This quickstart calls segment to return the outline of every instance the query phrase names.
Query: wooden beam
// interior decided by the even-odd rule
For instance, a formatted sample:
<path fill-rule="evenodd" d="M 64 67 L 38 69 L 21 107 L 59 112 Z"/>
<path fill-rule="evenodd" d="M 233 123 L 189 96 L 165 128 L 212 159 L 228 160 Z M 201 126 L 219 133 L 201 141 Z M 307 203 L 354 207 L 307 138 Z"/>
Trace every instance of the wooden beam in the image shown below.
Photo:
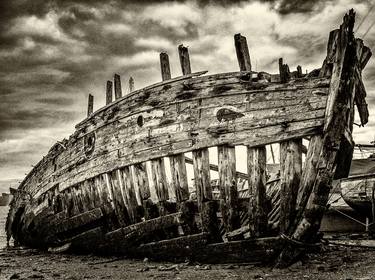
<path fill-rule="evenodd" d="M 330 32 L 327 47 L 327 54 L 322 67 L 319 74 L 319 77 L 328 77 L 332 75 L 333 64 L 335 60 L 335 45 L 336 45 L 339 33 L 339 29 L 336 29 Z"/>
<path fill-rule="evenodd" d="M 185 48 L 182 44 L 178 46 L 178 50 L 181 67 L 183 75 L 191 74 L 191 70 L 189 54 L 188 49 L 186 46 Z"/>
<path fill-rule="evenodd" d="M 107 81 L 106 86 L 106 105 L 110 104 L 111 102 L 112 104 L 113 96 L 113 85 L 112 81 Z"/>
<path fill-rule="evenodd" d="M 133 92 L 135 88 L 134 85 L 134 81 L 133 77 L 130 77 L 129 80 L 129 93 Z"/>
<path fill-rule="evenodd" d="M 302 139 L 295 140 L 291 140 L 284 142 L 280 143 L 280 172 L 281 176 L 280 199 L 280 220 L 279 224 L 281 233 L 288 234 L 288 231 L 293 224 L 296 214 L 295 212 L 297 195 L 302 171 Z"/>
<path fill-rule="evenodd" d="M 285 83 L 289 81 L 290 79 L 290 72 L 289 67 L 288 65 L 283 63 L 283 58 L 279 58 L 279 69 L 280 81 L 281 83 Z"/>
<path fill-rule="evenodd" d="M 251 62 L 246 37 L 243 36 L 239 33 L 234 35 L 234 41 L 236 50 L 237 58 L 239 65 L 240 71 L 251 71 L 252 65 L 251 67 Z"/>
<path fill-rule="evenodd" d="M 184 153 L 173 156 L 170 157 L 170 166 L 172 178 L 172 187 L 175 193 L 177 202 L 180 202 L 185 201 L 189 199 L 189 193 L 187 176 L 186 169 L 185 158 Z"/>
<path fill-rule="evenodd" d="M 94 100 L 94 96 L 90 94 L 89 94 L 88 98 L 88 102 L 87 117 L 89 117 L 93 112 Z"/>
<path fill-rule="evenodd" d="M 214 206 L 214 202 L 212 200 L 212 190 L 210 174 L 209 165 L 209 152 L 207 148 L 193 151 L 193 158 L 194 180 L 197 195 L 198 207 L 202 221 L 202 228 L 203 232 L 208 232 L 212 241 L 217 241 L 219 237 L 218 223 L 217 219 L 216 210 Z"/>
<path fill-rule="evenodd" d="M 247 160 L 249 181 L 249 191 L 250 195 L 249 210 L 249 223 L 251 235 L 255 237 L 259 237 L 265 234 L 267 230 L 267 223 L 268 225 L 267 216 L 268 214 L 266 194 L 266 148 L 267 147 L 263 146 L 259 148 L 248 148 L 248 156 Z"/>
<path fill-rule="evenodd" d="M 232 231 L 240 227 L 240 221 L 238 200 L 237 183 L 236 172 L 236 168 L 235 147 L 231 147 L 226 145 L 221 145 L 223 146 L 218 146 L 218 164 L 220 195 L 220 207 L 223 219 L 223 222 L 227 232 Z"/>
<path fill-rule="evenodd" d="M 171 74 L 170 70 L 169 57 L 167 53 L 163 52 L 161 52 L 160 55 L 160 63 L 162 79 L 163 81 L 171 79 Z"/>
<path fill-rule="evenodd" d="M 169 198 L 168 187 L 167 183 L 164 163 L 164 159 L 162 158 L 159 158 L 151 160 L 152 178 L 159 203 L 159 214 L 162 215 L 166 215 L 167 213 L 165 206 L 166 203 Z"/>
<path fill-rule="evenodd" d="M 114 76 L 114 82 L 115 96 L 115 100 L 116 100 L 122 97 L 122 93 L 121 80 L 120 75 L 116 74 Z"/>

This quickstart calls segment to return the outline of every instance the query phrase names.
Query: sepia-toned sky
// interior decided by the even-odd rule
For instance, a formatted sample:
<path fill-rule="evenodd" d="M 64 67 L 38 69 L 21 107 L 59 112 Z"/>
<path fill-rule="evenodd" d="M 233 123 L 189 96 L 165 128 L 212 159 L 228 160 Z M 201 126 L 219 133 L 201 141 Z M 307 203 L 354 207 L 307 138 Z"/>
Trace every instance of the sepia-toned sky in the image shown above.
<path fill-rule="evenodd" d="M 253 69 L 278 73 L 277 59 L 282 56 L 293 71 L 298 64 L 303 66 L 303 71 L 321 67 L 325 54 L 329 31 L 338 27 L 345 12 L 353 7 L 357 13 L 357 26 L 372 7 L 371 1 L 349 0 L 323 1 L 282 0 L 266 1 L 151 1 L 47 0 L 13 0 L 0 2 L 0 180 L 23 178 L 55 142 L 68 137 L 74 130 L 74 125 L 85 117 L 87 95 L 91 92 L 95 97 L 94 110 L 104 105 L 105 82 L 118 72 L 122 78 L 123 92 L 127 92 L 126 88 L 129 75 L 134 76 L 136 89 L 160 81 L 159 51 L 167 51 L 170 56 L 172 76 L 181 76 L 177 54 L 177 46 L 182 43 L 188 46 L 193 71 L 207 70 L 211 73 L 237 71 L 238 67 L 233 42 L 233 35 L 238 32 L 247 37 Z M 355 142 L 368 143 L 375 138 L 375 64 L 372 58 L 364 72 L 364 76 L 370 112 L 370 121 L 366 128 L 355 128 Z M 375 27 L 366 32 L 374 22 L 375 14 L 374 8 L 355 34 L 361 37 L 366 33 L 365 44 L 375 50 Z"/>

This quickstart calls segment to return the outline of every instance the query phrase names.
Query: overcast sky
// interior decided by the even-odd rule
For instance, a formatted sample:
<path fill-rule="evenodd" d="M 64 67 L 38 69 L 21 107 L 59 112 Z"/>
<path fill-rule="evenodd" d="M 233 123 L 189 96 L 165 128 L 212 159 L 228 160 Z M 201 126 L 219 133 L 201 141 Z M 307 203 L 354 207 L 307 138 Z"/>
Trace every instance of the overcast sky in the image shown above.
<path fill-rule="evenodd" d="M 159 51 L 167 51 L 170 56 L 172 76 L 181 76 L 177 54 L 177 47 L 181 42 L 189 47 L 193 71 L 207 70 L 211 73 L 237 71 L 238 67 L 233 42 L 233 34 L 240 33 L 247 37 L 253 66 L 258 71 L 278 72 L 277 59 L 282 56 L 292 70 L 299 64 L 309 71 L 320 67 L 324 58 L 329 31 L 338 27 L 345 12 L 354 7 L 357 13 L 357 25 L 373 5 L 368 1 L 343 0 L 331 1 L 303 1 L 299 0 L 285 1 L 152 1 L 46 0 L 10 0 L 0 2 L 0 176 L 0 180 L 22 178 L 42 157 L 56 141 L 66 138 L 74 131 L 74 125 L 85 117 L 87 94 L 95 95 L 95 110 L 104 105 L 105 82 L 116 72 L 122 76 L 123 92 L 127 92 L 126 88 L 129 75 L 134 76 L 136 89 L 160 81 Z M 374 139 L 375 85 L 375 62 L 371 59 L 364 73 L 370 107 L 370 122 L 366 128 L 355 129 L 355 141 L 367 144 Z M 356 33 L 361 37 L 373 22 L 375 15 L 373 10 Z M 365 43 L 375 49 L 375 27 L 366 35 Z"/>

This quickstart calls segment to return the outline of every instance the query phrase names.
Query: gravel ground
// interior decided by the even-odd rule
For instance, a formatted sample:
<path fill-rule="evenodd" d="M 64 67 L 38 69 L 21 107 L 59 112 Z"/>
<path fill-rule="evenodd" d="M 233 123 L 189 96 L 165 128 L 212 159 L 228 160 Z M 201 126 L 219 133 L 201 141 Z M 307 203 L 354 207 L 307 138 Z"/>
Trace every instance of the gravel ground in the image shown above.
<path fill-rule="evenodd" d="M 169 263 L 151 262 L 147 260 L 137 260 L 109 257 L 88 256 L 44 253 L 29 249 L 9 249 L 0 251 L 0 279 L 177 279 L 213 279 L 217 280 L 232 279 L 338 279 L 359 279 L 364 280 L 375 279 L 375 251 L 361 248 L 325 247 L 320 254 L 312 254 L 287 269 L 281 270 L 257 266 L 253 264 L 245 264 L 209 265 L 194 263 L 185 263 L 177 264 Z"/>

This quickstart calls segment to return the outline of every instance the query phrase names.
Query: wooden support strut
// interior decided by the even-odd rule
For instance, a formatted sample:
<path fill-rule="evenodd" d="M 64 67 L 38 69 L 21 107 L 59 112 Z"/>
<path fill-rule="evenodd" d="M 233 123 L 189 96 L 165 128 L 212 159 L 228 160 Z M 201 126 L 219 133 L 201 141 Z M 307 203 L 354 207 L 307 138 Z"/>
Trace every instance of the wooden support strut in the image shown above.
<path fill-rule="evenodd" d="M 210 174 L 209 165 L 209 153 L 208 148 L 192 151 L 193 158 L 194 180 L 196 191 L 198 204 L 198 208 L 202 221 L 202 232 L 208 232 L 212 241 L 218 241 L 219 235 L 218 224 L 214 200 L 212 202 L 212 190 Z"/>
<path fill-rule="evenodd" d="M 178 46 L 178 50 L 181 67 L 183 75 L 191 74 L 191 70 L 189 54 L 188 49 L 186 46 L 185 48 L 182 44 Z"/>
<path fill-rule="evenodd" d="M 302 168 L 302 153 L 301 149 L 302 145 L 302 139 L 295 140 L 291 140 L 280 143 L 280 172 L 281 176 L 280 199 L 280 220 L 279 224 L 281 233 L 288 234 L 288 231 L 293 222 L 295 218 L 296 214 L 295 210 L 298 191 L 301 176 Z"/>
<path fill-rule="evenodd" d="M 106 86 L 106 105 L 110 104 L 111 102 L 112 104 L 113 96 L 113 85 L 112 81 L 107 81 Z"/>
<path fill-rule="evenodd" d="M 159 158 L 151 160 L 152 178 L 156 192 L 159 202 L 159 214 L 162 215 L 166 215 L 167 211 L 165 207 L 166 202 L 169 198 L 168 188 L 167 183 L 164 163 L 164 159 L 162 158 Z"/>
<path fill-rule="evenodd" d="M 291 239 L 301 243 L 312 243 L 316 242 L 316 235 L 319 229 L 321 220 L 325 210 L 331 188 L 332 179 L 337 165 L 337 157 L 342 137 L 345 131 L 348 127 L 349 110 L 355 83 L 355 79 L 354 70 L 357 63 L 356 57 L 355 40 L 353 34 L 354 19 L 355 15 L 352 9 L 344 17 L 343 23 L 340 27 L 337 39 L 335 61 L 333 65 L 330 88 L 329 98 L 327 104 L 327 109 L 323 134 L 322 146 L 319 157 L 315 180 L 310 180 L 312 187 L 307 185 L 304 189 L 312 189 L 311 194 L 305 194 L 308 199 L 301 219 L 297 221 L 297 226 L 293 229 Z M 279 256 L 277 267 L 284 267 L 292 263 L 305 249 L 291 244 L 287 243 L 284 249 Z M 302 177 L 302 181 L 307 180 Z"/>
<path fill-rule="evenodd" d="M 267 230 L 267 216 L 268 210 L 266 196 L 266 146 L 261 146 L 252 148 L 248 147 L 247 151 L 248 165 L 248 174 L 250 198 L 249 203 L 249 224 L 251 235 L 259 237 L 265 234 Z M 238 62 L 241 71 L 247 71 L 251 72 L 251 62 L 246 37 L 236 34 L 234 40 Z"/>
<path fill-rule="evenodd" d="M 130 77 L 129 80 L 129 93 L 133 92 L 135 88 L 134 85 L 134 81 L 133 77 Z"/>
<path fill-rule="evenodd" d="M 94 96 L 90 94 L 89 94 L 88 98 L 88 102 L 87 117 L 89 117 L 93 112 L 94 100 Z"/>
<path fill-rule="evenodd" d="M 161 73 L 162 79 L 163 81 L 171 79 L 170 66 L 169 61 L 169 57 L 167 53 L 163 52 L 161 53 L 160 54 L 160 61 Z"/>
<path fill-rule="evenodd" d="M 121 82 L 120 75 L 116 74 L 114 76 L 114 82 L 115 96 L 115 100 L 116 100 L 122 97 L 122 93 Z"/>
<path fill-rule="evenodd" d="M 236 176 L 236 168 L 235 147 L 231 147 L 226 145 L 221 145 L 223 146 L 218 146 L 218 162 L 219 176 L 220 198 L 220 207 L 222 215 L 225 228 L 227 232 L 232 231 L 240 227 L 240 219 L 238 205 L 237 179 Z"/>

